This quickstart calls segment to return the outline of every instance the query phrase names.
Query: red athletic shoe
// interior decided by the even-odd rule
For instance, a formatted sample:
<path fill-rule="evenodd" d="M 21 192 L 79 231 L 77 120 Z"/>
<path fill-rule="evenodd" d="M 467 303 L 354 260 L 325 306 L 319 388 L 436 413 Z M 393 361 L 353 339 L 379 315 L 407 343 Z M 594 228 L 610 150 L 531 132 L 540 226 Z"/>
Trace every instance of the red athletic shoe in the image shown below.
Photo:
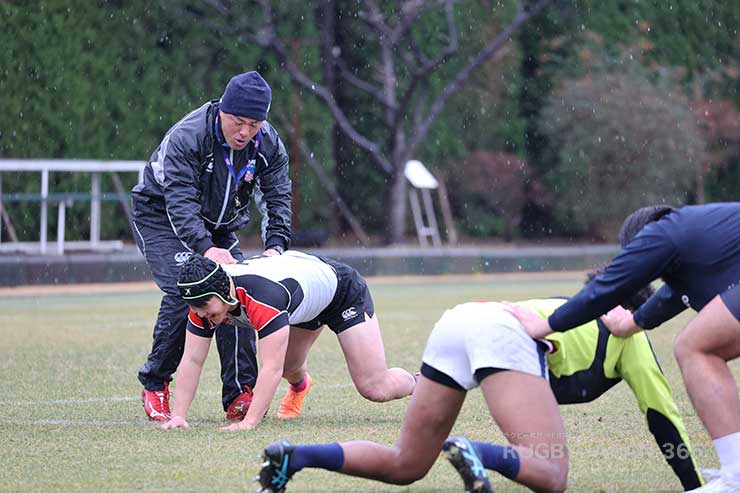
<path fill-rule="evenodd" d="M 151 420 L 156 421 L 168 421 L 171 417 L 169 405 L 170 394 L 168 388 L 168 383 L 165 382 L 164 390 L 156 391 L 150 391 L 142 388 L 141 397 L 147 417 Z"/>
<path fill-rule="evenodd" d="M 250 388 L 245 386 L 245 391 L 236 397 L 227 408 L 226 419 L 232 421 L 240 421 L 244 419 L 251 404 L 253 396 L 253 392 Z"/>

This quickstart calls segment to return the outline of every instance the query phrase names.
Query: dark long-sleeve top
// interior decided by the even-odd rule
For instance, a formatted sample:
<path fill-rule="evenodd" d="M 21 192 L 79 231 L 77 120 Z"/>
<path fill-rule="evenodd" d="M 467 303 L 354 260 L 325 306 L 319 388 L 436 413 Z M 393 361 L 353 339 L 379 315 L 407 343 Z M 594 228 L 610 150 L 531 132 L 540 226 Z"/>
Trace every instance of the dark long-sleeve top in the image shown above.
<path fill-rule="evenodd" d="M 740 282 L 740 203 L 718 203 L 696 206 L 687 206 L 672 212 L 655 222 L 646 225 L 600 275 L 596 277 L 567 302 L 550 315 L 548 321 L 553 331 L 565 331 L 583 324 L 606 313 L 631 295 L 657 278 L 662 278 L 665 283 L 654 295 L 633 314 L 635 323 L 641 328 L 652 329 L 688 308 L 698 311 L 716 296 Z"/>

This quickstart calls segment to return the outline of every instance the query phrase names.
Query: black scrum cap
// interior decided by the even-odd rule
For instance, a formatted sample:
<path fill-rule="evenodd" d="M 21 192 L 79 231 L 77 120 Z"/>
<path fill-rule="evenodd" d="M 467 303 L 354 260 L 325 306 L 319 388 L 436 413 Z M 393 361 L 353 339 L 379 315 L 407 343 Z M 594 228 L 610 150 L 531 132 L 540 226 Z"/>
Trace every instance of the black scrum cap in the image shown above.
<path fill-rule="evenodd" d="M 181 298 L 187 301 L 217 296 L 226 303 L 232 304 L 237 301 L 231 296 L 230 283 L 230 279 L 228 275 L 218 263 L 199 254 L 192 254 L 181 268 L 177 285 L 179 289 Z"/>

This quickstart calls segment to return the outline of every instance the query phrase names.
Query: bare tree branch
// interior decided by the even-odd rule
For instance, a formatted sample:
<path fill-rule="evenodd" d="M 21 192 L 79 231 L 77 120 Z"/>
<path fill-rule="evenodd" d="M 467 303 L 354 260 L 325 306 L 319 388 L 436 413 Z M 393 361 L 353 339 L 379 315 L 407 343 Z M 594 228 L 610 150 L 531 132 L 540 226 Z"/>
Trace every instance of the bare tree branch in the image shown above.
<path fill-rule="evenodd" d="M 401 125 L 407 113 L 419 82 L 426 79 L 431 72 L 449 59 L 449 57 L 456 53 L 458 49 L 458 34 L 455 20 L 454 9 L 454 0 L 446 0 L 445 5 L 445 10 L 450 41 L 445 49 L 438 57 L 433 60 L 429 60 L 420 68 L 414 72 L 411 82 L 400 99 L 399 107 L 402 109 L 393 123 L 393 131 Z"/>
<path fill-rule="evenodd" d="M 365 0 L 364 3 L 368 8 L 370 14 L 366 14 L 362 11 L 360 12 L 360 16 L 373 30 L 379 34 L 379 40 L 386 39 L 390 39 L 391 35 L 391 30 L 385 22 L 382 13 L 375 0 Z"/>
<path fill-rule="evenodd" d="M 4 223 L 11 241 L 18 242 L 18 237 L 13 223 L 2 202 L 0 202 L 0 217 L 3 219 L 0 219 L 0 228 L 2 228 L 2 224 Z"/>
<path fill-rule="evenodd" d="M 214 30 L 239 35 L 240 40 L 247 40 L 274 52 L 296 82 L 321 98 L 326 104 L 340 128 L 355 144 L 369 152 L 375 161 L 386 174 L 392 173 L 392 166 L 382 153 L 378 144 L 369 140 L 355 130 L 328 90 L 308 77 L 292 62 L 282 41 L 278 39 L 275 33 L 272 11 L 269 0 L 260 0 L 263 12 L 263 18 L 267 21 L 262 29 L 254 35 L 239 29 L 236 25 L 231 29 L 223 25 L 214 23 L 207 17 L 204 22 Z M 349 77 L 354 85 L 368 91 L 382 104 L 392 110 L 396 109 L 394 105 L 390 105 L 388 101 L 378 89 L 356 77 Z M 226 15 L 230 14 L 229 9 L 217 0 L 204 0 L 210 5 Z M 349 70 L 340 66 L 340 73 L 351 76 Z"/>
<path fill-rule="evenodd" d="M 222 36 L 231 35 L 244 42 L 250 42 L 271 53 L 296 84 L 315 95 L 328 109 L 342 136 L 370 154 L 372 162 L 387 176 L 388 240 L 392 242 L 401 241 L 404 232 L 406 183 L 403 173 L 403 166 L 422 144 L 450 98 L 469 80 L 474 70 L 494 56 L 499 56 L 513 34 L 528 20 L 556 0 L 519 0 L 519 10 L 510 25 L 466 62 L 463 67 L 441 91 L 432 91 L 428 79 L 459 52 L 459 34 L 456 23 L 455 0 L 403 0 L 392 2 L 381 0 L 354 0 L 353 21 L 359 21 L 364 31 L 363 36 L 378 45 L 372 49 L 373 58 L 360 75 L 338 51 L 335 25 L 345 16 L 338 12 L 336 3 L 319 0 L 311 3 L 318 14 L 317 23 L 322 26 L 322 15 L 327 16 L 328 32 L 320 32 L 323 84 L 319 84 L 308 75 L 286 43 L 278 37 L 277 14 L 272 8 L 281 5 L 273 0 L 251 0 L 249 9 L 237 8 L 235 0 L 201 0 L 199 10 L 187 6 L 186 11 Z M 338 91 L 336 84 L 340 79 L 355 91 L 363 91 L 377 103 L 369 111 L 383 119 L 384 124 L 377 142 L 360 133 L 353 125 L 335 98 Z M 415 29 L 423 15 L 432 11 L 436 18 L 440 13 L 443 6 L 448 38 L 445 44 L 433 53 Z M 305 144 L 301 142 L 301 151 L 315 170 L 319 170 Z M 262 19 L 256 23 L 254 4 L 261 6 Z M 322 183 L 332 193 L 328 178 L 319 176 Z M 335 198 L 338 207 L 349 209 Z M 358 236 L 362 235 L 347 218 Z"/>
<path fill-rule="evenodd" d="M 402 53 L 406 61 L 409 66 L 414 66 L 414 63 L 422 65 L 426 64 L 429 60 L 418 45 L 412 33 L 408 36 L 409 47 L 414 56 L 414 60 L 407 54 L 405 49 Z"/>
<path fill-rule="evenodd" d="M 460 89 L 469 78 L 473 70 L 483 63 L 496 53 L 526 21 L 540 12 L 552 0 L 538 0 L 531 5 L 527 0 L 523 0 L 517 15 L 510 25 L 475 56 L 456 76 L 452 82 L 448 84 L 432 105 L 426 118 L 421 126 L 417 127 L 404 153 L 404 162 L 410 158 L 425 138 L 429 130 L 451 96 Z"/>
<path fill-rule="evenodd" d="M 301 151 L 309 165 L 316 174 L 320 182 L 329 194 L 333 202 L 347 222 L 355 235 L 358 239 L 361 245 L 368 245 L 372 242 L 364 230 L 360 222 L 340 195 L 334 183 L 324 169 L 317 160 L 304 141 L 300 141 L 300 145 Z"/>
<path fill-rule="evenodd" d="M 424 117 L 424 110 L 427 106 L 428 103 L 429 89 L 428 81 L 422 81 L 417 88 L 418 94 L 415 99 L 413 116 L 413 128 L 417 128 L 423 123 Z"/>
<path fill-rule="evenodd" d="M 391 105 L 386 105 L 385 118 L 387 125 L 392 126 L 397 114 L 396 107 L 396 91 L 397 81 L 393 51 L 394 53 L 391 32 L 386 23 L 382 13 L 375 0 L 365 0 L 365 4 L 369 7 L 370 15 L 368 19 L 370 23 L 378 33 L 378 42 L 380 46 L 381 66 L 381 71 L 383 83 L 383 93 L 384 97 Z"/>
<path fill-rule="evenodd" d="M 332 201 L 346 221 L 359 241 L 361 245 L 369 245 L 371 241 L 360 222 L 343 199 L 339 193 L 334 182 L 324 168 L 318 161 L 313 153 L 303 139 L 300 139 L 299 144 L 302 154 L 317 177 L 319 181 L 331 198 Z M 285 118 L 280 115 L 275 120 L 282 126 L 287 126 L 287 122 Z"/>
<path fill-rule="evenodd" d="M 415 76 L 415 80 L 418 77 L 425 77 L 433 70 L 445 61 L 458 50 L 458 33 L 455 20 L 454 7 L 454 0 L 446 0 L 445 5 L 445 12 L 449 35 L 449 40 L 448 45 L 436 59 L 428 61 L 419 71 Z"/>
<path fill-rule="evenodd" d="M 339 127 L 356 145 L 370 153 L 374 160 L 386 174 L 392 174 L 393 166 L 383 154 L 379 145 L 363 136 L 354 128 L 336 102 L 332 94 L 324 87 L 311 79 L 304 73 L 291 61 L 283 44 L 275 35 L 274 22 L 269 0 L 260 0 L 263 10 L 264 27 L 255 39 L 260 45 L 273 51 L 295 81 L 308 90 L 314 93 L 322 99 L 328 107 Z"/>
<path fill-rule="evenodd" d="M 335 56 L 333 60 L 335 64 L 339 69 L 341 77 L 355 87 L 366 92 L 386 107 L 393 110 L 397 110 L 397 105 L 387 100 L 381 90 L 370 83 L 354 75 L 343 60 L 339 56 Z"/>
<path fill-rule="evenodd" d="M 202 0 L 207 4 L 214 8 L 221 16 L 226 16 L 230 14 L 230 8 L 221 1 L 217 0 Z"/>
<path fill-rule="evenodd" d="M 391 33 L 391 43 L 396 44 L 405 37 L 410 30 L 411 27 L 424 10 L 424 7 L 428 7 L 426 4 L 426 0 L 407 0 L 401 7 L 401 20 L 398 25 Z"/>

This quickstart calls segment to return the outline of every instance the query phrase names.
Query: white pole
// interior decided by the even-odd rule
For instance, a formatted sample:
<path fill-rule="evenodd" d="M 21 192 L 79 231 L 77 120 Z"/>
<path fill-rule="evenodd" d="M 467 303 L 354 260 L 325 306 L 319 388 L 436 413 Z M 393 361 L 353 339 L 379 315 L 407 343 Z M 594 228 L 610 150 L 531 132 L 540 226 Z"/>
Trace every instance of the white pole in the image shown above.
<path fill-rule="evenodd" d="M 57 235 L 57 255 L 64 255 L 65 228 L 66 204 L 63 200 L 59 202 L 58 214 Z"/>
<path fill-rule="evenodd" d="M 90 238 L 91 246 L 94 250 L 99 245 L 100 239 L 100 232 L 101 204 L 100 200 L 101 188 L 101 180 L 100 173 L 94 172 L 92 175 L 92 190 L 90 224 Z"/>
<path fill-rule="evenodd" d="M 47 200 L 49 188 L 49 172 L 48 168 L 44 168 L 41 173 L 41 215 L 40 238 L 40 254 L 46 254 L 47 248 L 47 221 L 48 205 Z"/>
<path fill-rule="evenodd" d="M 2 213 L 3 209 L 2 198 L 2 173 L 0 173 L 0 243 L 2 243 L 2 232 L 3 220 Z"/>

